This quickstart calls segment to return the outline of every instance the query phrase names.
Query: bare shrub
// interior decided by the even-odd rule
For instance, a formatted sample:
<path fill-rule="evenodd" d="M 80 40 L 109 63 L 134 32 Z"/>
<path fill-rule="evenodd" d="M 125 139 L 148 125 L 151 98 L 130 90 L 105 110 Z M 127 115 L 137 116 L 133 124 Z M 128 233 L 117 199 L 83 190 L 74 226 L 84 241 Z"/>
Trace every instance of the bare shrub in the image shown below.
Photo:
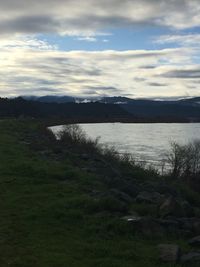
<path fill-rule="evenodd" d="M 102 149 L 100 144 L 99 143 L 99 138 L 93 139 L 89 138 L 79 125 L 75 124 L 69 124 L 71 125 L 66 125 L 63 129 L 59 134 L 59 139 L 64 145 L 69 146 L 71 145 L 78 148 L 80 150 L 84 150 L 84 152 L 95 153 L 100 153 L 101 149 Z"/>
<path fill-rule="evenodd" d="M 167 162 L 169 165 L 172 176 L 177 177 L 184 177 L 195 176 L 200 174 L 200 140 L 195 140 L 185 145 L 181 145 L 175 142 L 171 143 L 171 149 L 169 153 L 167 155 Z"/>
<path fill-rule="evenodd" d="M 132 165 L 136 165 L 136 163 L 135 159 L 132 154 L 128 153 L 123 153 L 121 156 L 121 161 L 125 163 L 131 164 Z"/>
<path fill-rule="evenodd" d="M 72 125 L 66 125 L 60 133 L 59 132 L 58 140 L 63 143 L 63 145 L 72 149 L 75 149 L 81 152 L 97 155 L 103 160 L 105 160 L 106 165 L 107 164 L 116 163 L 120 165 L 123 164 L 123 166 L 127 165 L 136 167 L 140 169 L 149 169 L 152 173 L 153 169 L 151 168 L 146 166 L 145 162 L 141 161 L 137 162 L 131 154 L 127 153 L 120 154 L 115 148 L 116 147 L 109 146 L 104 144 L 104 145 L 99 142 L 99 138 L 93 139 L 89 138 L 79 125 L 75 124 L 70 124 Z M 156 172 L 155 170 L 154 168 L 154 172 Z"/>
<path fill-rule="evenodd" d="M 120 155 L 114 147 L 112 146 L 103 145 L 101 149 L 101 153 L 109 162 L 109 160 L 113 160 L 117 161 L 120 160 Z"/>
<path fill-rule="evenodd" d="M 63 129 L 59 134 L 59 138 L 62 142 L 67 141 L 75 143 L 79 143 L 84 141 L 86 139 L 86 135 L 79 125 L 75 124 L 68 124 L 70 125 L 65 125 Z"/>
<path fill-rule="evenodd" d="M 114 147 L 105 145 L 99 143 L 99 138 L 93 139 L 89 138 L 79 125 L 75 124 L 72 124 L 64 126 L 63 130 L 59 133 L 58 139 L 66 146 L 71 146 L 78 148 L 79 151 L 83 151 L 88 153 L 92 153 L 101 156 L 103 156 L 107 163 L 116 161 L 115 162 L 131 164 L 135 164 L 133 158 L 130 154 L 126 154 L 120 155 Z"/>

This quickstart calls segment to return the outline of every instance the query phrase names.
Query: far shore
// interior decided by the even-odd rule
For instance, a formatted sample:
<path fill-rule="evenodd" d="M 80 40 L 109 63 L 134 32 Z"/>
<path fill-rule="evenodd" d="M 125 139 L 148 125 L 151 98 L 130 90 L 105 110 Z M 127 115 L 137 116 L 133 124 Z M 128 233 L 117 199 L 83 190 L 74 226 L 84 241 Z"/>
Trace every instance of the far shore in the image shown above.
<path fill-rule="evenodd" d="M 50 119 L 45 119 L 41 120 L 48 126 L 57 125 L 71 124 L 96 123 L 148 123 L 156 123 L 160 124 L 161 123 L 187 123 L 185 124 L 192 123 L 200 123 L 200 120 L 184 119 L 164 119 L 158 118 L 154 119 L 148 118 L 150 119 L 145 118 L 140 119 L 124 118 L 100 118 L 96 119 L 90 118 L 76 118 L 72 119 L 66 118 L 48 118 Z"/>

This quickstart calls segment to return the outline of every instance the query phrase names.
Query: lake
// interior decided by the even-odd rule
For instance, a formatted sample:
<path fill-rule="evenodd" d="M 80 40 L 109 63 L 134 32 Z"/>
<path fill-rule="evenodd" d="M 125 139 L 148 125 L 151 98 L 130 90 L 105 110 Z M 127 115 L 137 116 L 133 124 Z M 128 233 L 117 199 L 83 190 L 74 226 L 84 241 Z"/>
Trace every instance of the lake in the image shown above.
<path fill-rule="evenodd" d="M 175 141 L 181 144 L 185 144 L 193 140 L 200 138 L 200 123 L 153 123 L 155 124 L 149 123 L 99 123 L 97 124 L 80 124 L 81 127 L 86 133 L 89 137 L 94 138 L 100 137 L 100 143 L 102 143 L 110 146 L 114 146 L 119 153 L 129 153 L 133 155 L 137 161 L 145 161 L 159 166 L 163 157 L 163 154 L 167 152 L 170 148 L 170 143 Z M 55 126 L 50 128 L 56 133 L 63 129 L 63 126 Z"/>

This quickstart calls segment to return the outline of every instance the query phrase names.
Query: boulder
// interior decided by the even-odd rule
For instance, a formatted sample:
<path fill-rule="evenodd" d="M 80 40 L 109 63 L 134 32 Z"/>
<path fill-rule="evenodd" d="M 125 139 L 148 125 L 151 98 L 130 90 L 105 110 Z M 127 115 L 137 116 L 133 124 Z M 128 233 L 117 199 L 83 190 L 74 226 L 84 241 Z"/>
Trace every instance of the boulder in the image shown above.
<path fill-rule="evenodd" d="M 166 230 L 164 231 L 170 234 L 175 234 L 179 233 L 179 224 L 176 220 L 162 219 L 158 219 L 157 222 Z"/>
<path fill-rule="evenodd" d="M 172 244 L 162 244 L 158 245 L 159 254 L 160 256 L 159 255 L 160 260 L 164 262 L 173 263 L 173 264 L 178 262 L 180 257 L 180 249 L 178 245 Z"/>
<path fill-rule="evenodd" d="M 167 217 L 172 216 L 179 217 L 183 217 L 184 215 L 184 211 L 181 205 L 180 204 L 174 197 L 170 196 L 170 197 L 164 200 L 164 201 L 159 208 L 159 211 L 160 217 L 164 218 Z"/>
<path fill-rule="evenodd" d="M 194 263 L 198 263 L 199 262 L 200 264 L 200 252 L 190 252 L 190 253 L 182 255 L 181 260 L 180 260 L 182 264 L 188 264 L 190 267 L 190 264 Z"/>
<path fill-rule="evenodd" d="M 159 237 L 163 236 L 164 232 L 164 230 L 156 220 L 157 219 L 155 219 L 148 217 L 137 217 L 132 216 L 128 220 L 132 227 L 132 231 L 135 233 L 141 233 L 142 235 L 150 237 L 154 236 L 159 236 Z"/>
<path fill-rule="evenodd" d="M 119 189 L 112 189 L 111 192 L 113 196 L 114 194 L 114 197 L 122 201 L 129 203 L 133 201 L 132 197 L 131 197 L 127 194 L 123 192 L 118 190 Z"/>
<path fill-rule="evenodd" d="M 193 208 L 187 201 L 183 201 L 182 203 L 181 201 L 181 205 L 184 212 L 185 217 L 193 217 L 195 213 Z"/>
<path fill-rule="evenodd" d="M 192 246 L 195 246 L 200 247 L 200 236 L 197 236 L 195 237 L 191 239 L 190 239 L 188 243 Z"/>
<path fill-rule="evenodd" d="M 184 229 L 183 230 L 191 232 L 191 234 L 195 235 L 199 235 L 200 233 L 200 219 L 198 218 L 177 218 L 176 220 L 178 221 L 180 225 L 180 229 Z"/>
<path fill-rule="evenodd" d="M 200 219 L 198 218 L 194 218 L 193 223 L 193 230 L 195 234 L 199 235 L 200 233 Z"/>
<path fill-rule="evenodd" d="M 141 203 L 157 204 L 161 204 L 164 198 L 164 196 L 157 192 L 151 192 L 143 191 L 138 194 L 136 198 L 136 202 Z"/>
<path fill-rule="evenodd" d="M 126 182 L 122 182 L 124 183 L 120 185 L 120 190 L 132 197 L 135 198 L 138 194 L 140 190 L 140 188 L 135 184 Z"/>
<path fill-rule="evenodd" d="M 90 158 L 90 155 L 86 154 L 81 154 L 80 157 L 81 159 L 86 161 L 90 160 L 91 156 Z"/>

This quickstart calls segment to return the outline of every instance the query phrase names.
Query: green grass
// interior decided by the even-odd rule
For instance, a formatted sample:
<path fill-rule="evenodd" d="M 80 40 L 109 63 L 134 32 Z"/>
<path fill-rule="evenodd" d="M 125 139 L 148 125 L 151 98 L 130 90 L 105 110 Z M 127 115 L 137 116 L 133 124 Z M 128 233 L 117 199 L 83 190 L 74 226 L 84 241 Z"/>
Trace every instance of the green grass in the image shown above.
<path fill-rule="evenodd" d="M 132 232 L 120 218 L 120 212 L 112 210 L 117 204 L 115 199 L 106 199 L 99 201 L 89 193 L 93 190 L 103 191 L 106 187 L 95 174 L 90 174 L 81 170 L 67 157 L 60 160 L 52 155 L 50 150 L 45 156 L 39 148 L 48 151 L 47 141 L 40 131 L 40 124 L 34 121 L 5 120 L 0 122 L 0 266 L 21 267 L 113 267 L 153 267 L 172 266 L 159 263 L 156 248 L 157 244 L 164 242 L 175 242 L 185 246 L 185 240 L 175 240 L 164 237 L 160 239 L 153 238 L 145 238 Z M 137 169 L 136 173 L 142 171 Z"/>

